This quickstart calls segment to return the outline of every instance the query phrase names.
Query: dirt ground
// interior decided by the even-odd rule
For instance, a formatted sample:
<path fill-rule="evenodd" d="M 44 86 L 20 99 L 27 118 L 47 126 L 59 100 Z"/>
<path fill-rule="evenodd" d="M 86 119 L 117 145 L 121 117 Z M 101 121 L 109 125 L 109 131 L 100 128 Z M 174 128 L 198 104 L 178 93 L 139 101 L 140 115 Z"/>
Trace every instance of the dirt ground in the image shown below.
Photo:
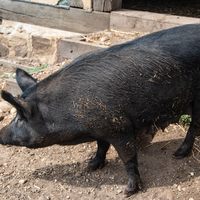
<path fill-rule="evenodd" d="M 200 197 L 200 137 L 195 140 L 195 145 L 191 156 L 177 160 L 172 158 L 172 155 L 181 144 L 185 136 L 188 127 L 173 124 L 166 128 L 165 132 L 159 131 L 152 141 L 147 135 L 141 138 L 137 138 L 138 157 L 139 169 L 143 183 L 143 188 L 135 194 L 127 198 L 123 197 L 123 192 L 126 187 L 128 181 L 125 169 L 114 148 L 111 146 L 108 152 L 105 166 L 101 169 L 94 171 L 87 171 L 87 163 L 94 157 L 97 147 L 95 142 L 81 144 L 74 146 L 64 146 L 54 145 L 49 147 L 38 149 L 29 149 L 25 147 L 6 146 L 0 145 L 0 200 L 16 199 L 23 200 L 52 200 L 79 199 L 83 200 L 122 199 L 149 200 L 173 200 L 177 199 L 184 200 L 198 200 Z M 40 80 L 62 67 L 62 63 L 49 67 L 42 71 L 33 74 L 34 77 Z M 0 123 L 0 128 L 6 125 L 16 115 L 9 112 L 5 112 L 4 118 Z M 0 76 L 8 70 L 4 66 L 0 66 Z M 13 73 L 13 68 L 8 72 Z M 5 79 L 1 79 L 1 85 Z M 66 63 L 70 61 L 66 60 Z"/>
<path fill-rule="evenodd" d="M 147 33 L 142 32 L 139 32 L 135 31 L 129 32 L 125 32 L 117 30 L 111 29 L 112 30 L 107 30 L 96 33 L 86 34 L 88 35 L 83 35 L 82 37 L 86 43 L 92 43 L 101 45 L 110 46 L 120 44 L 124 42 L 130 41 L 132 40 L 146 35 L 150 33 L 146 32 Z"/>

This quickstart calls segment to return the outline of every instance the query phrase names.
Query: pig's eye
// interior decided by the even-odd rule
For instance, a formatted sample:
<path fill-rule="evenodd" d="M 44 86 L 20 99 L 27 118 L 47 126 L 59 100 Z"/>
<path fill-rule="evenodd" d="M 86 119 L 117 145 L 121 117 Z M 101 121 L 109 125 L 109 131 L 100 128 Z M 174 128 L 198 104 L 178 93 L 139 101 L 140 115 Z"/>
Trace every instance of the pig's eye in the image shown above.
<path fill-rule="evenodd" d="M 23 120 L 20 116 L 18 119 L 19 122 L 23 121 Z"/>
<path fill-rule="evenodd" d="M 24 121 L 25 119 L 25 117 L 20 114 L 21 115 L 18 114 L 17 120 L 20 122 Z"/>

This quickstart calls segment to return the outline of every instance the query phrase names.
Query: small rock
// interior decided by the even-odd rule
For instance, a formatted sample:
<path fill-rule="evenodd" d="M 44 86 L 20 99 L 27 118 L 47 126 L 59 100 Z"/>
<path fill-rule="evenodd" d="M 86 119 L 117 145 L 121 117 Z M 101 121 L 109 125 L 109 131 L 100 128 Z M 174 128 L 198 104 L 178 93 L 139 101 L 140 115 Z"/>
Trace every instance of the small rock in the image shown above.
<path fill-rule="evenodd" d="M 192 178 L 194 176 L 194 172 L 192 172 L 190 174 Z"/>
<path fill-rule="evenodd" d="M 11 114 L 17 113 L 15 112 L 17 111 L 16 108 L 12 108 L 10 111 Z"/>
<path fill-rule="evenodd" d="M 193 198 L 189 198 L 189 200 L 195 200 Z"/>
<path fill-rule="evenodd" d="M 70 199 L 70 197 L 68 196 L 65 197 L 68 199 Z"/>
<path fill-rule="evenodd" d="M 11 110 L 13 107 L 13 106 L 5 101 L 1 101 L 3 102 L 0 102 L 0 110 L 4 111 L 2 112 L 7 112 Z"/>
<path fill-rule="evenodd" d="M 4 118 L 4 116 L 0 116 L 0 120 L 1 122 Z"/>
<path fill-rule="evenodd" d="M 122 190 L 117 190 L 118 195 L 119 194 L 122 193 Z"/>
<path fill-rule="evenodd" d="M 186 191 L 186 188 L 182 188 L 182 191 Z"/>
<path fill-rule="evenodd" d="M 81 177 L 82 173 L 81 172 L 77 172 L 75 175 L 75 177 Z"/>
<path fill-rule="evenodd" d="M 177 188 L 179 192 L 182 190 L 181 186 L 178 186 Z"/>
<path fill-rule="evenodd" d="M 22 185 L 26 183 L 28 181 L 25 179 L 23 179 L 19 181 L 19 184 Z"/>
<path fill-rule="evenodd" d="M 107 37 L 103 37 L 99 40 L 102 42 L 104 42 L 108 40 L 110 39 Z"/>
<path fill-rule="evenodd" d="M 2 85 L 2 90 L 7 91 L 7 85 L 5 80 Z"/>
<path fill-rule="evenodd" d="M 176 188 L 179 186 L 176 184 L 174 184 L 173 187 Z"/>

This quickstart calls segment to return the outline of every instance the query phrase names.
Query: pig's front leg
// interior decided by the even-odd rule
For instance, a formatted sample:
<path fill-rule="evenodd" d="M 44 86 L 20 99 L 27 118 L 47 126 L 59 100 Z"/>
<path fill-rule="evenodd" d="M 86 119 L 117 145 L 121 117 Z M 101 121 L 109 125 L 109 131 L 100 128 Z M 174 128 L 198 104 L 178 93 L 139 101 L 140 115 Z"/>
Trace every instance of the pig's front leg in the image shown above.
<path fill-rule="evenodd" d="M 180 159 L 186 156 L 190 155 L 190 154 L 192 150 L 195 138 L 195 127 L 191 124 L 186 136 L 185 140 L 184 141 L 178 150 L 173 154 L 173 158 Z"/>
<path fill-rule="evenodd" d="M 97 140 L 98 148 L 95 158 L 90 161 L 88 165 L 88 169 L 92 170 L 96 170 L 98 168 L 102 168 L 104 165 L 106 154 L 109 148 L 110 145 L 111 144 L 103 140 Z"/>
<path fill-rule="evenodd" d="M 138 169 L 137 156 L 136 149 L 134 141 L 134 137 L 133 133 L 127 134 L 129 133 L 121 133 L 123 134 L 119 134 L 119 138 L 113 139 L 111 139 L 111 143 L 115 148 L 123 162 L 125 166 L 128 175 L 129 181 L 128 179 L 128 184 L 124 192 L 127 197 L 133 194 L 139 189 L 141 189 L 141 182 L 140 175 Z"/>

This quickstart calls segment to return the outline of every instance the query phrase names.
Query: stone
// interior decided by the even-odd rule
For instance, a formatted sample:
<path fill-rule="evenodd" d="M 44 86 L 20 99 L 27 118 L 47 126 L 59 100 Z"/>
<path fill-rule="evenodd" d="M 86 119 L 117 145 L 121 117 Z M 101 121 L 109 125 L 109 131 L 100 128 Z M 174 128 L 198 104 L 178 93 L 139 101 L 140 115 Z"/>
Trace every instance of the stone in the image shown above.
<path fill-rule="evenodd" d="M 102 42 L 104 42 L 108 40 L 110 39 L 107 37 L 103 37 L 99 40 Z"/>
<path fill-rule="evenodd" d="M 7 91 L 7 85 L 5 80 L 2 85 L 2 90 Z"/>
<path fill-rule="evenodd" d="M 15 54 L 15 56 L 24 58 L 25 57 L 27 56 L 27 49 L 28 51 L 27 41 L 24 39 L 20 38 L 16 38 L 16 41 L 13 48 L 14 48 Z"/>
<path fill-rule="evenodd" d="M 20 34 L 21 33 L 25 31 L 23 28 L 23 25 L 20 24 L 17 28 L 17 30 Z"/>
<path fill-rule="evenodd" d="M 12 105 L 5 101 L 1 101 L 3 102 L 0 102 L 0 110 L 4 111 L 2 112 L 7 112 L 11 110 L 13 107 Z"/>
<path fill-rule="evenodd" d="M 122 190 L 117 190 L 117 194 L 123 193 L 122 192 Z"/>
<path fill-rule="evenodd" d="M 17 112 L 16 108 L 12 108 L 10 111 L 11 114 L 15 114 Z"/>
<path fill-rule="evenodd" d="M 192 172 L 190 174 L 192 178 L 194 176 L 194 172 Z"/>
<path fill-rule="evenodd" d="M 38 36 L 32 36 L 32 46 L 34 49 L 44 51 L 49 49 L 51 45 L 51 41 L 49 39 L 40 37 Z"/>
<path fill-rule="evenodd" d="M 4 44 L 0 43 L 0 57 L 3 57 L 9 55 L 9 50 Z"/>
<path fill-rule="evenodd" d="M 4 119 L 3 112 L 0 108 L 0 121 L 2 121 Z"/>
<path fill-rule="evenodd" d="M 24 179 L 21 179 L 19 182 L 20 185 L 24 185 L 28 180 Z"/>
<path fill-rule="evenodd" d="M 182 190 L 181 186 L 178 186 L 177 188 L 179 192 Z"/>

